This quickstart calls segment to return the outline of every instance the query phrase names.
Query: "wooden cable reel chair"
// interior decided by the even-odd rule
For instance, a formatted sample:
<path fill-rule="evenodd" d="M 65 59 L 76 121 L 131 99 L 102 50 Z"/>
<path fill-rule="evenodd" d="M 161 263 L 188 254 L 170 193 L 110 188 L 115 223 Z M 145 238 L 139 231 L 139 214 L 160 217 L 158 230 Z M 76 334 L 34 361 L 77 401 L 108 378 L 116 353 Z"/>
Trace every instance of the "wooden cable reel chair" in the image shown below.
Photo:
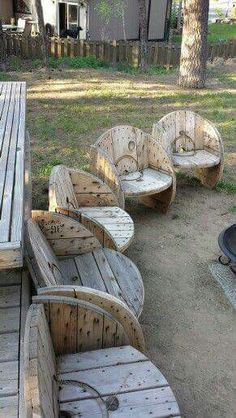
<path fill-rule="evenodd" d="M 127 197 L 138 196 L 141 202 L 153 208 L 157 208 L 163 212 L 167 211 L 175 196 L 176 185 L 175 176 L 171 161 L 163 148 L 148 134 L 135 127 L 129 126 L 117 126 L 104 133 L 90 149 L 90 170 L 96 175 L 106 182 L 113 182 L 120 191 Z"/>
<path fill-rule="evenodd" d="M 144 288 L 142 278 L 138 269 L 132 261 L 122 254 L 111 249 L 103 248 L 95 236 L 81 224 L 77 221 L 64 215 L 51 212 L 37 211 L 32 211 L 32 218 L 26 222 L 26 239 L 27 259 L 31 275 L 35 284 L 36 288 L 66 285 L 70 285 L 94 289 L 98 291 L 107 293 L 113 297 L 119 299 L 128 306 L 137 317 L 142 313 L 144 299 Z"/>
<path fill-rule="evenodd" d="M 123 252 L 128 248 L 132 241 L 134 236 L 134 225 L 130 216 L 122 209 L 124 206 L 124 197 L 111 182 L 107 183 L 103 181 L 91 174 L 80 170 L 70 169 L 62 165 L 53 168 L 50 176 L 49 185 L 49 210 L 59 212 L 79 220 L 84 225 L 94 233 L 103 246 Z"/>
<path fill-rule="evenodd" d="M 204 186 L 213 188 L 222 175 L 223 169 L 223 142 L 220 134 L 214 125 L 209 121 L 191 111 L 177 111 L 168 114 L 157 123 L 153 125 L 152 135 L 162 146 L 166 151 L 172 160 L 174 167 L 182 169 L 192 169 L 194 176 L 198 178 Z"/>
<path fill-rule="evenodd" d="M 25 417 L 30 418 L 36 417 L 41 418 L 75 417 L 94 418 L 98 417 L 107 418 L 117 414 L 121 417 L 126 418 L 135 416 L 150 417 L 151 413 L 157 417 L 168 417 L 181 415 L 174 395 L 165 378 L 143 353 L 144 349 L 144 341 L 141 328 L 134 316 L 129 322 L 124 319 L 127 311 L 118 305 L 115 306 L 114 314 L 108 309 L 99 306 L 98 298 L 96 303 L 86 301 L 76 296 L 70 297 L 57 294 L 57 296 L 45 295 L 33 298 L 33 303 L 29 309 L 26 321 L 24 343 L 24 379 Z M 126 307 L 129 315 L 132 315 Z"/>

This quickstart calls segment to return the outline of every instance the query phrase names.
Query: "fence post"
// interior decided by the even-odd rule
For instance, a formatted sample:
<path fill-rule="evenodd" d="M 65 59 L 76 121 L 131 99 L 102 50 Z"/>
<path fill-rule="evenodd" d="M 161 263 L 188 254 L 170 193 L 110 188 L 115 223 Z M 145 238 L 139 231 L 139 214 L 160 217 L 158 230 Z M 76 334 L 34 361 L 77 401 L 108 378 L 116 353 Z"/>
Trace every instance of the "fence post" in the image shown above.
<path fill-rule="evenodd" d="M 173 30 L 174 29 L 170 29 L 169 41 L 168 43 L 167 52 L 167 56 L 166 67 L 167 71 L 169 71 L 171 67 L 171 63 L 172 47 Z"/>
<path fill-rule="evenodd" d="M 134 68 L 138 68 L 139 66 L 139 55 L 140 43 L 138 42 L 134 42 L 136 43 L 132 44 L 132 65 Z"/>

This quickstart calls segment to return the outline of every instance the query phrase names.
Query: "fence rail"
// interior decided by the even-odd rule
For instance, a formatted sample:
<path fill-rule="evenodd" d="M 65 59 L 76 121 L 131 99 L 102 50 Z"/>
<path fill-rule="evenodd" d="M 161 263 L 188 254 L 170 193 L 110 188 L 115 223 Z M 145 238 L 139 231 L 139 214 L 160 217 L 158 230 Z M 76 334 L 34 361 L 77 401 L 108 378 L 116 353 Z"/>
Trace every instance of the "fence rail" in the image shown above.
<path fill-rule="evenodd" d="M 140 46 L 139 42 L 124 41 L 102 42 L 81 41 L 73 39 L 50 38 L 48 43 L 49 55 L 56 58 L 65 57 L 86 57 L 92 55 L 105 62 L 115 65 L 119 63 L 128 63 L 137 68 L 140 61 Z M 7 55 L 15 55 L 32 59 L 41 58 L 41 37 L 25 37 L 15 34 L 10 34 L 4 33 L 4 42 Z M 149 42 L 148 49 L 148 61 L 149 65 L 169 66 L 170 67 L 179 65 L 180 57 L 180 45 L 169 43 L 165 43 Z M 221 57 L 225 59 L 236 57 L 236 38 L 235 40 L 209 44 L 208 47 L 208 59 L 212 60 L 217 57 Z"/>

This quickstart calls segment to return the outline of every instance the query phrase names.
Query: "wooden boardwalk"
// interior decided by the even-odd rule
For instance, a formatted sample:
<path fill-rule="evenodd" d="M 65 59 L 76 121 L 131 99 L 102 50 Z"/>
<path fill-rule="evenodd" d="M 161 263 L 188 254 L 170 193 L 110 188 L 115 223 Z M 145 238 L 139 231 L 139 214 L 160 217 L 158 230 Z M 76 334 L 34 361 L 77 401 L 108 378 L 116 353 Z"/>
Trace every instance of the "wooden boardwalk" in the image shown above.
<path fill-rule="evenodd" d="M 28 276 L 27 273 L 21 270 L 5 270 L 0 272 L 0 418 L 14 418 L 19 416 L 23 418 L 24 414 L 21 412 L 23 407 L 19 394 L 22 386 L 21 367 L 23 351 L 21 348 L 23 340 L 24 324 L 29 302 Z"/>

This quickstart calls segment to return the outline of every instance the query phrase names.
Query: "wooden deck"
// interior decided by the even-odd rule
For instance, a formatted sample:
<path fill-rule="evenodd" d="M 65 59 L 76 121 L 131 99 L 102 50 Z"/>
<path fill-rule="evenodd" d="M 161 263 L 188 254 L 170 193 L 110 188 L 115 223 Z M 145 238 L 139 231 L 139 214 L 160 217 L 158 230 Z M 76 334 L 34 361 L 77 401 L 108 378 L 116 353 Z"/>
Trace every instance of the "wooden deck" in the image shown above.
<path fill-rule="evenodd" d="M 20 386 L 22 389 L 22 383 L 21 368 L 23 351 L 21 348 L 23 340 L 24 324 L 27 311 L 29 304 L 29 298 L 28 277 L 27 273 L 20 270 L 5 270 L 0 272 L 0 362 L 0 418 L 9 418 L 24 417 L 23 408 L 23 403 L 20 397 Z"/>
<path fill-rule="evenodd" d="M 24 165 L 25 143 L 26 134 L 25 130 L 26 96 L 26 87 L 25 83 L 19 82 L 0 82 L 0 208 L 1 212 L 0 223 L 0 269 L 22 267 L 23 263 L 22 245 L 23 239 L 24 187 Z"/>

